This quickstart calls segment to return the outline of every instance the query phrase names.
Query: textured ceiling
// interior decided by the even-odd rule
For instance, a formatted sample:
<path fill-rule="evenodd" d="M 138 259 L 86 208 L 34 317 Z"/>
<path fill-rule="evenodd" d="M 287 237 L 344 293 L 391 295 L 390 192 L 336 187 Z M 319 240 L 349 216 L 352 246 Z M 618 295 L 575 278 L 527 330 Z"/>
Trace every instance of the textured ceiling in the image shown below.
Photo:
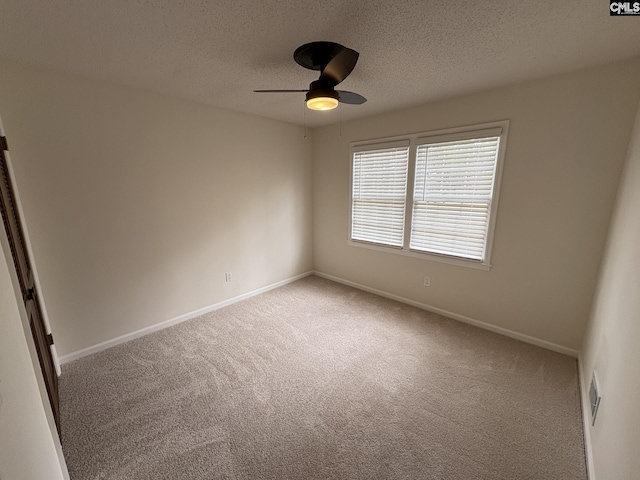
<path fill-rule="evenodd" d="M 316 126 L 365 116 L 466 93 L 640 55 L 640 17 L 610 17 L 606 0 L 540 0 L 517 2 L 510 0 L 327 0 L 221 0 L 211 1 L 159 0 L 0 0 L 0 56 L 189 99 L 215 106 L 291 122 Z M 362 106 L 344 105 L 338 112 L 305 112 L 302 94 L 258 94 L 251 91 L 258 88 L 306 88 L 318 73 L 298 66 L 291 57 L 297 45 L 316 40 L 335 41 L 361 52 L 355 71 L 338 87 L 365 95 L 369 101 Z"/>

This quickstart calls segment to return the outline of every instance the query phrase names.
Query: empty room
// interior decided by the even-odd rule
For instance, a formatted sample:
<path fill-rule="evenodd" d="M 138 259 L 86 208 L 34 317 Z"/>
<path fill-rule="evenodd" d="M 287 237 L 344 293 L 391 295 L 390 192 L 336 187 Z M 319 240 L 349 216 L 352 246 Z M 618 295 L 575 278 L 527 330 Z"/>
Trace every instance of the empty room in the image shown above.
<path fill-rule="evenodd" d="M 640 471 L 640 320 L 640 3 L 597 0 L 578 2 L 359 1 L 90 1 L 0 0 L 0 210 L 0 480 L 251 479 L 634 480 Z"/>

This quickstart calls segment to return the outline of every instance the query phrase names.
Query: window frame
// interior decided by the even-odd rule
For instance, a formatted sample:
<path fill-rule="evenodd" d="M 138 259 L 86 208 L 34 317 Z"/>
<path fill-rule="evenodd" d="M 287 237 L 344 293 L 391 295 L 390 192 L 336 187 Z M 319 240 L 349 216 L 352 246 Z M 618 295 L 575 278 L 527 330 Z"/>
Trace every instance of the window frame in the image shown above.
<path fill-rule="evenodd" d="M 411 146 L 408 139 L 396 141 L 391 141 L 377 142 L 372 144 L 368 144 L 363 148 L 359 146 L 351 146 L 351 187 L 350 196 L 351 200 L 350 217 L 350 223 L 349 238 L 353 240 L 353 223 L 354 197 L 354 177 L 355 155 L 362 152 L 373 152 L 377 150 L 382 150 L 396 148 L 407 148 L 407 171 L 405 179 L 405 187 L 403 213 L 404 219 L 402 222 L 402 230 L 401 234 L 403 242 L 402 246 L 394 245 L 386 245 L 371 241 L 355 239 L 353 241 L 377 245 L 383 245 L 388 248 L 394 249 L 402 249 L 405 242 L 405 234 L 404 227 L 406 220 L 406 201 L 409 188 L 409 178 L 408 171 L 411 160 L 410 156 Z"/>
<path fill-rule="evenodd" d="M 350 162 L 349 192 L 348 237 L 347 242 L 349 246 L 363 248 L 433 261 L 489 271 L 492 265 L 491 261 L 504 162 L 509 126 L 509 120 L 498 121 L 411 134 L 363 141 L 350 142 Z M 499 136 L 499 142 L 487 229 L 484 258 L 480 260 L 471 259 L 449 255 L 414 250 L 410 248 L 414 200 L 417 147 L 425 144 L 468 139 L 490 135 Z M 387 145 L 400 143 L 409 141 L 409 162 L 407 174 L 407 184 L 405 202 L 405 216 L 403 230 L 403 247 L 389 246 L 352 238 L 352 231 L 354 164 L 354 152 L 381 149 Z"/>

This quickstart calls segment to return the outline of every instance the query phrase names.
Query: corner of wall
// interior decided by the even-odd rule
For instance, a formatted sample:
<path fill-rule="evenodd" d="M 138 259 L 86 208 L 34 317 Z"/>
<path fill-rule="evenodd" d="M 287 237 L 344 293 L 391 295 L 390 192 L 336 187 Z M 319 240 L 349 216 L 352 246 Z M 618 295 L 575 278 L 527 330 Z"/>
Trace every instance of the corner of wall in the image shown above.
<path fill-rule="evenodd" d="M 595 473 L 595 468 L 593 459 L 590 424 L 589 419 L 590 403 L 587 384 L 588 385 L 587 377 L 585 375 L 582 353 L 580 352 L 578 356 L 578 367 L 579 383 L 581 406 L 581 411 L 583 422 L 583 432 L 585 448 L 585 455 L 588 479 L 589 480 L 596 480 Z"/>

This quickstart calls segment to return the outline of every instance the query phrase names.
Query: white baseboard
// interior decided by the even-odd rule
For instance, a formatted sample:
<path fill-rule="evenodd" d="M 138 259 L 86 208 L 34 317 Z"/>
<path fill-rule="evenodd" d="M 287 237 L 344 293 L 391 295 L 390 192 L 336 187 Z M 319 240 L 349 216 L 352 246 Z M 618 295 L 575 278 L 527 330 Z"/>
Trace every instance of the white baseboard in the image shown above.
<path fill-rule="evenodd" d="M 59 361 L 61 365 L 106 349 L 169 327 L 221 308 L 288 284 L 313 274 L 313 272 L 309 271 L 304 273 L 232 298 L 217 303 L 179 316 L 112 339 L 59 357 Z"/>
<path fill-rule="evenodd" d="M 590 401 L 588 391 L 590 385 L 584 383 L 585 376 L 584 375 L 582 356 L 581 353 L 578 358 L 579 383 L 582 412 L 585 452 L 587 467 L 588 480 L 596 480 L 595 473 L 595 469 L 593 461 L 592 446 L 590 432 Z"/>
<path fill-rule="evenodd" d="M 465 316 L 396 295 L 347 280 L 317 271 L 312 272 L 318 276 L 365 291 L 398 301 L 428 311 L 484 329 L 497 333 L 531 344 L 560 353 L 577 358 L 579 355 L 579 351 L 554 343 L 491 324 Z"/>
<path fill-rule="evenodd" d="M 60 377 L 61 375 L 61 365 L 59 357 L 58 357 L 56 348 L 55 343 L 51 345 L 50 344 L 50 349 L 54 364 L 57 376 Z"/>
<path fill-rule="evenodd" d="M 554 351 L 578 358 L 579 352 L 573 349 L 501 327 L 489 324 L 485 322 L 409 299 L 334 276 L 317 271 L 310 271 L 223 301 L 179 316 L 116 338 L 58 357 L 61 365 L 125 342 L 171 326 L 243 300 L 279 287 L 313 274 L 343 284 L 404 303 L 472 325 Z"/>

